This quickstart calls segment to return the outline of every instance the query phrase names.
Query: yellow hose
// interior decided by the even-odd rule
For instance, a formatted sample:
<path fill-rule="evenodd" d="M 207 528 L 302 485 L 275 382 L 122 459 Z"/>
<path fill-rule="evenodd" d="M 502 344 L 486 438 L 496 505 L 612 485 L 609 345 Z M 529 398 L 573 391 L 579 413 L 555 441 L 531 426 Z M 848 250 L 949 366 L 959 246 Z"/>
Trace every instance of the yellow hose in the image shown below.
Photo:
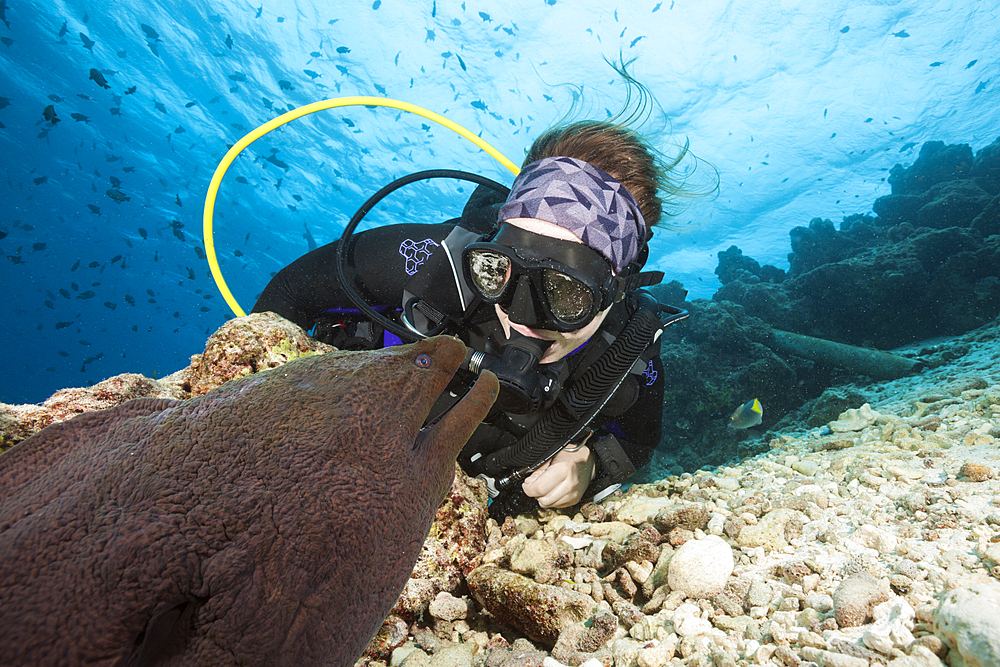
<path fill-rule="evenodd" d="M 362 96 L 352 96 L 325 100 L 300 107 L 273 119 L 251 131 L 239 140 L 225 155 L 214 172 L 206 196 L 203 219 L 203 231 L 206 256 L 214 279 L 224 299 L 238 317 L 246 314 L 235 299 L 225 282 L 215 254 L 213 235 L 213 216 L 215 203 L 222 180 L 229 167 L 239 154 L 252 143 L 271 131 L 302 116 L 322 110 L 350 106 L 376 106 L 392 108 L 416 114 L 435 122 L 455 132 L 472 142 L 497 160 L 515 175 L 519 174 L 519 168 L 496 149 L 479 137 L 463 127 L 441 115 L 407 102 L 386 98 Z"/>

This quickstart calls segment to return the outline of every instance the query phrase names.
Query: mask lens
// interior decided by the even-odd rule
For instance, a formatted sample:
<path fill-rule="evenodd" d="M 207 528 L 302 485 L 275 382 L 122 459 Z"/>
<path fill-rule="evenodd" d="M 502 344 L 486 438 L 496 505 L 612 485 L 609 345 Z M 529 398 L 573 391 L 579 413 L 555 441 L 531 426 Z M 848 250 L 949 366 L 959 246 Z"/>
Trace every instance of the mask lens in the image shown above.
<path fill-rule="evenodd" d="M 486 251 L 476 250 L 468 253 L 469 268 L 476 287 L 486 299 L 497 299 L 504 290 L 510 275 L 510 260 L 502 254 Z"/>
<path fill-rule="evenodd" d="M 545 269 L 542 274 L 542 281 L 552 314 L 567 324 L 571 324 L 579 321 L 590 312 L 593 302 L 592 292 L 581 282 L 565 274 L 549 269 Z"/>

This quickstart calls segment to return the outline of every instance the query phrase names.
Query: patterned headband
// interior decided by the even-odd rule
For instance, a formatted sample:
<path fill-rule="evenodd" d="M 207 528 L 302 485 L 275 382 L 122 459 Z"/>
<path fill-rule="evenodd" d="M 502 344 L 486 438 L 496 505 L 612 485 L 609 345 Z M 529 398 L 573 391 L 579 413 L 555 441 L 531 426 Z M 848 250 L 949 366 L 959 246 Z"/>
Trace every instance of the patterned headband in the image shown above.
<path fill-rule="evenodd" d="M 553 223 L 570 231 L 583 242 L 603 255 L 612 265 L 618 273 L 635 259 L 639 250 L 640 236 L 645 241 L 646 225 L 637 202 L 624 186 L 604 171 L 584 161 L 569 157 L 553 157 L 540 160 L 527 165 L 516 178 L 506 202 L 499 212 L 498 223 L 513 218 L 535 218 Z"/>

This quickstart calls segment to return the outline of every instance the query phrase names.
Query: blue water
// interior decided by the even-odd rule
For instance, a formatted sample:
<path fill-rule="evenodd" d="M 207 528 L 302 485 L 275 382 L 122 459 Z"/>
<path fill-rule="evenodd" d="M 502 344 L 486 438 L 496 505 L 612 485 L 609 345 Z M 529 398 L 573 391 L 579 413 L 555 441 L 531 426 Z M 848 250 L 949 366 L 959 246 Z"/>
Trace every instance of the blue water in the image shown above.
<path fill-rule="evenodd" d="M 1000 136 L 1000 17 L 992 3 L 917 0 L 870 2 L 684 1 L 605 3 L 559 0 L 496 2 L 447 1 L 273 2 L 31 2 L 3 0 L 5 22 L 0 28 L 0 146 L 3 157 L 0 275 L 6 316 L 0 335 L 0 402 L 39 402 L 60 387 L 86 385 L 125 371 L 160 377 L 185 366 L 211 332 L 233 314 L 208 271 L 201 218 L 208 183 L 218 161 L 242 135 L 291 108 L 340 95 L 369 95 L 406 100 L 445 115 L 481 136 L 518 164 L 534 136 L 567 113 L 582 87 L 582 107 L 598 119 L 621 107 L 625 90 L 603 58 L 636 58 L 631 71 L 652 90 L 673 127 L 657 144 L 668 154 L 687 137 L 694 153 L 719 169 L 720 196 L 690 204 L 676 219 L 685 231 L 659 233 L 653 244 L 652 263 L 701 298 L 714 293 L 716 253 L 734 243 L 759 261 L 787 267 L 788 230 L 816 216 L 831 218 L 870 211 L 873 199 L 889 191 L 884 177 L 894 164 L 911 162 L 926 139 L 969 144 L 977 150 Z M 269 134 L 246 150 L 225 176 L 216 209 L 214 239 L 225 281 L 246 311 L 274 272 L 312 247 L 338 238 L 349 215 L 382 184 L 411 171 L 433 168 L 467 169 L 509 183 L 512 176 L 472 144 L 422 117 L 387 109 L 352 107 L 315 114 Z M 469 188 L 434 183 L 402 192 L 372 217 L 374 223 L 397 219 L 436 221 L 456 215 Z M 59 123 L 42 118 L 51 104 Z"/>

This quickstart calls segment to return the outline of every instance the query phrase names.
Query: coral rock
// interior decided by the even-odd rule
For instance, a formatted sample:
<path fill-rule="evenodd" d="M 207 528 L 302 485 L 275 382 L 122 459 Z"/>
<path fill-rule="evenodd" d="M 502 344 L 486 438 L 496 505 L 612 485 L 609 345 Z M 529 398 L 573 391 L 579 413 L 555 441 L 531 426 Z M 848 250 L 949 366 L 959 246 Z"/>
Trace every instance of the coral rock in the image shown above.
<path fill-rule="evenodd" d="M 501 622 L 513 626 L 530 638 L 550 645 L 554 644 L 563 629 L 588 618 L 595 611 L 596 603 L 593 598 L 571 590 L 555 586 L 539 584 L 528 578 L 502 570 L 494 565 L 484 565 L 472 571 L 467 578 L 469 588 L 476 600 Z"/>
<path fill-rule="evenodd" d="M 799 523 L 803 522 L 801 513 L 787 508 L 781 508 L 772 511 L 765 515 L 756 525 L 743 527 L 736 540 L 740 547 L 762 547 L 767 551 L 774 551 L 789 545 L 786 539 L 786 529 L 791 522 Z"/>
<path fill-rule="evenodd" d="M 880 414 L 872 409 L 868 403 L 864 403 L 860 408 L 847 410 L 839 416 L 838 420 L 829 423 L 829 428 L 835 432 L 850 432 L 859 431 L 875 423 Z"/>
<path fill-rule="evenodd" d="M 189 372 L 190 389 L 193 395 L 201 395 L 229 380 L 278 366 L 294 359 L 312 354 L 333 351 L 335 348 L 312 339 L 298 326 L 274 313 L 254 313 L 228 321 L 209 338 L 203 353 L 194 357 Z"/>
<path fill-rule="evenodd" d="M 719 537 L 711 535 L 700 539 L 687 542 L 678 549 L 669 563 L 668 582 L 672 590 L 684 591 L 690 598 L 709 598 L 723 591 L 734 568 L 733 551 L 729 544 Z"/>
<path fill-rule="evenodd" d="M 440 592 L 455 593 L 461 585 L 462 577 L 477 566 L 486 543 L 487 493 L 484 481 L 469 477 L 456 465 L 454 482 L 442 505 L 438 508 L 433 525 L 423 545 L 419 558 L 403 591 L 393 609 L 392 613 L 412 622 L 428 609 L 429 602 Z"/>
<path fill-rule="evenodd" d="M 610 653 L 605 646 L 613 638 L 618 626 L 618 619 L 612 614 L 603 610 L 597 612 L 594 617 L 567 627 L 560 633 L 557 641 L 552 650 L 552 657 L 568 665 L 580 665 L 593 657 L 601 661 L 601 656 L 593 655 L 603 648 L 610 658 Z"/>
<path fill-rule="evenodd" d="M 987 466 L 972 462 L 966 462 L 962 467 L 960 471 L 960 477 L 966 481 L 977 482 L 983 482 L 993 477 L 993 471 Z"/>
<path fill-rule="evenodd" d="M 1000 625 L 996 622 L 1000 615 L 1000 583 L 990 582 L 952 590 L 943 598 L 934 615 L 934 632 L 950 648 L 949 661 L 953 667 L 983 667 L 1000 665 Z"/>
<path fill-rule="evenodd" d="M 878 581 L 871 575 L 866 572 L 857 572 L 844 580 L 837 589 L 833 596 L 835 618 L 840 627 L 856 627 L 864 624 L 872 618 L 872 613 L 875 606 L 889 599 L 889 593 L 881 588 Z"/>
<path fill-rule="evenodd" d="M 653 525 L 662 533 L 667 533 L 676 528 L 692 531 L 696 529 L 704 529 L 707 525 L 710 518 L 710 513 L 704 505 L 698 504 L 692 504 L 679 507 L 665 509 L 656 514 L 652 521 Z"/>

